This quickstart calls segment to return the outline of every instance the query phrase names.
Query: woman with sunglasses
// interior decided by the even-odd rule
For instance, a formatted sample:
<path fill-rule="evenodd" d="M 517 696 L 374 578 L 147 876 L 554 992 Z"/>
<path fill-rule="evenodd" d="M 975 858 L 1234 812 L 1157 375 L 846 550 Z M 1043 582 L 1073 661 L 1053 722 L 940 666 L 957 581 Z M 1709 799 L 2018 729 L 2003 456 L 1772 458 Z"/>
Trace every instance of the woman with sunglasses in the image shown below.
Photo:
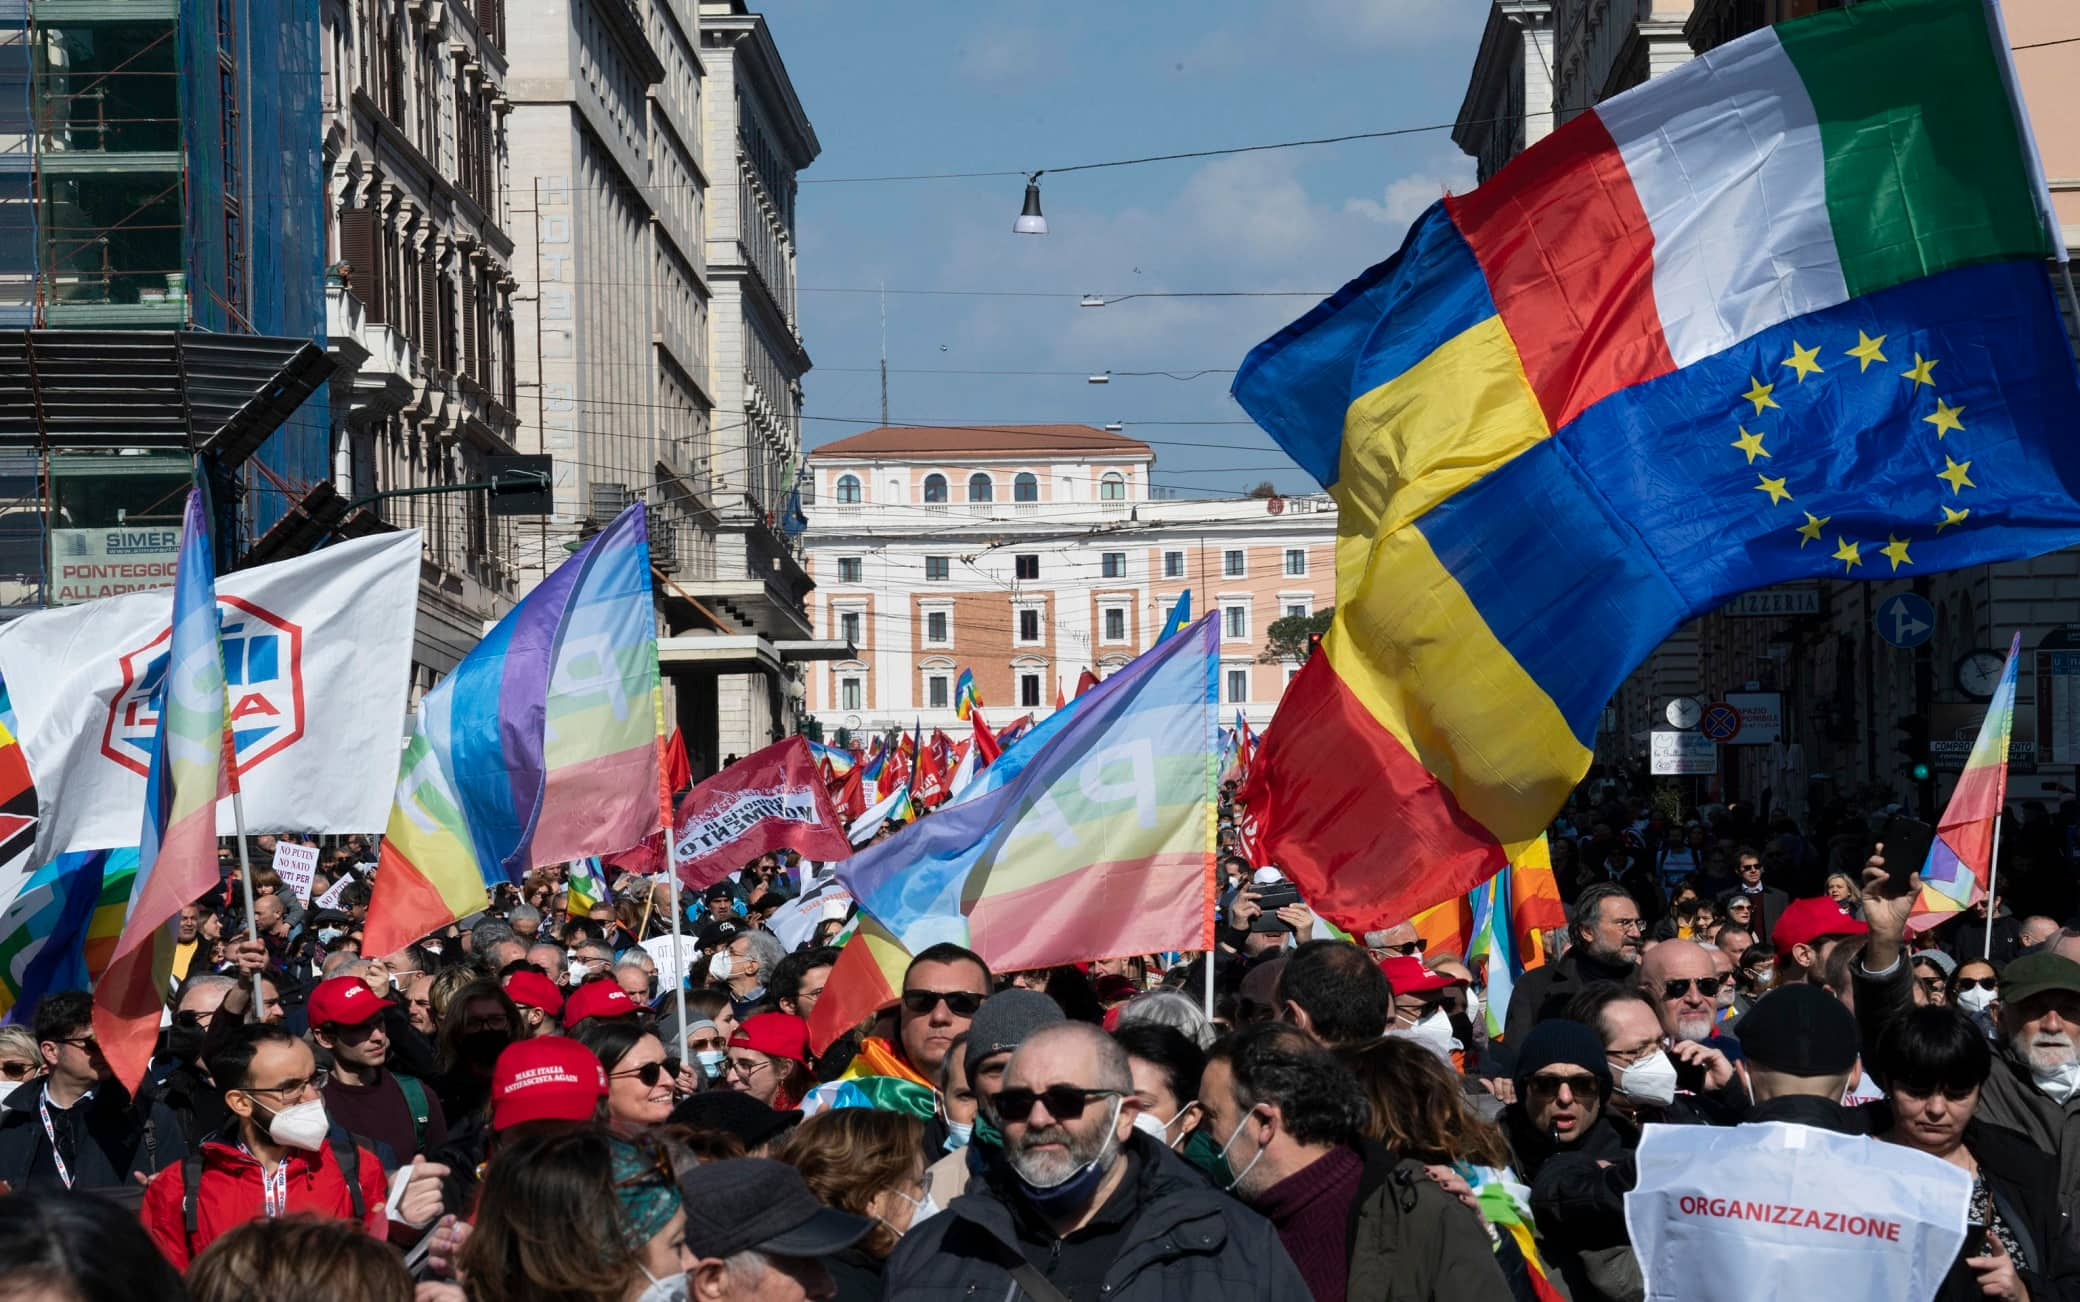
<path fill-rule="evenodd" d="M 1916 1002 L 1936 1006 L 1943 1006 L 1950 1003 L 1950 983 L 1957 966 L 1956 960 L 1942 950 L 1926 949 L 1912 953 L 1912 973 L 1918 992 L 1915 996 Z"/>
<path fill-rule="evenodd" d="M 658 1035 L 633 1021 L 591 1017 L 582 1024 L 574 1037 L 595 1054 L 608 1077 L 607 1111 L 611 1126 L 632 1132 L 667 1121 L 675 1102 L 681 1061 L 669 1055 Z"/>
<path fill-rule="evenodd" d="M 747 1094 L 775 1110 L 784 1112 L 795 1108 L 815 1082 L 808 1064 L 807 1025 L 798 1017 L 780 1013 L 766 1013 L 747 1018 L 730 1038 L 723 1080 L 724 1088 Z"/>
<path fill-rule="evenodd" d="M 40 1051 L 33 1032 L 24 1025 L 0 1026 L 0 1100 L 19 1087 L 36 1079 L 42 1072 Z"/>
<path fill-rule="evenodd" d="M 1959 964 L 1949 984 L 1949 1001 L 1965 1012 L 1984 1034 L 1991 1038 L 1998 1038 L 1997 1020 L 1999 1012 L 1999 975 L 1994 965 L 1984 959 L 1972 958 Z"/>
<path fill-rule="evenodd" d="M 2080 1260 L 2067 1248 L 2059 1206 L 2057 1164 L 2026 1135 L 1979 1120 L 1975 1115 L 1992 1068 L 1992 1049 L 1966 1018 L 1948 1007 L 1914 1007 L 1884 1028 L 1873 1055 L 1886 1087 L 1891 1117 L 1879 1137 L 1947 1161 L 1973 1177 L 1968 1216 L 1974 1238 L 1983 1236 L 1984 1250 L 1969 1251 L 1952 1265 L 1936 1295 L 1938 1302 L 1967 1302 L 1984 1297 L 2045 1300 L 2066 1296 L 2080 1279 Z"/>

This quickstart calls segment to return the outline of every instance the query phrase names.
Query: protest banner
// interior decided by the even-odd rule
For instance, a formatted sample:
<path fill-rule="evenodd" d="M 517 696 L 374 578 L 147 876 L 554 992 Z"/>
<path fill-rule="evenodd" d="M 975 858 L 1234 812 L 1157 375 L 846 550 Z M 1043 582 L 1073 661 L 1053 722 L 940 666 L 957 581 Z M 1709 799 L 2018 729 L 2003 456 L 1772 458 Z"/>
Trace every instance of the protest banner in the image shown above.
<path fill-rule="evenodd" d="M 672 853 L 682 885 L 698 890 L 723 879 L 728 873 L 773 850 L 791 847 L 811 859 L 830 860 L 848 858 L 852 850 L 807 739 L 797 735 L 758 751 L 693 788 L 681 802 Z"/>
<path fill-rule="evenodd" d="M 355 879 L 351 873 L 343 873 L 340 877 L 326 892 L 319 896 L 314 905 L 315 909 L 339 909 L 343 907 L 342 903 L 347 886 Z"/>
<path fill-rule="evenodd" d="M 775 910 L 765 925 L 790 952 L 806 944 L 820 923 L 831 918 L 844 918 L 850 911 L 854 902 L 851 895 L 831 874 L 805 882 L 801 894 Z"/>
<path fill-rule="evenodd" d="M 319 853 L 318 847 L 283 840 L 276 843 L 272 865 L 273 870 L 295 894 L 298 900 L 306 904 L 310 902 Z"/>
<path fill-rule="evenodd" d="M 1647 1125 L 1636 1156 L 1638 1184 L 1625 1198 L 1626 1223 L 1645 1279 L 1645 1298 L 1711 1302 L 1803 1296 L 1825 1279 L 1833 1302 L 1929 1302 L 1963 1244 L 1972 1180 L 1963 1170 L 1928 1154 L 1869 1138 L 1779 1122 L 1730 1127 Z"/>
<path fill-rule="evenodd" d="M 662 934 L 640 942 L 640 948 L 651 956 L 658 968 L 657 989 L 661 991 L 673 991 L 680 987 L 690 966 L 699 959 L 699 946 L 695 936 Z"/>
<path fill-rule="evenodd" d="M 395 754 L 404 730 L 420 556 L 420 533 L 405 531 L 338 543 L 309 556 L 225 574 L 215 582 L 229 716 L 248 832 L 362 832 L 384 825 L 390 809 L 395 776 L 364 757 Z M 168 659 L 171 589 L 127 595 L 27 615 L 0 626 L 0 667 L 19 726 L 15 734 L 40 789 L 66 795 L 43 811 L 35 845 L 39 863 L 66 852 L 136 845 L 160 687 Z M 230 800 L 215 811 L 218 835 L 234 832 Z"/>

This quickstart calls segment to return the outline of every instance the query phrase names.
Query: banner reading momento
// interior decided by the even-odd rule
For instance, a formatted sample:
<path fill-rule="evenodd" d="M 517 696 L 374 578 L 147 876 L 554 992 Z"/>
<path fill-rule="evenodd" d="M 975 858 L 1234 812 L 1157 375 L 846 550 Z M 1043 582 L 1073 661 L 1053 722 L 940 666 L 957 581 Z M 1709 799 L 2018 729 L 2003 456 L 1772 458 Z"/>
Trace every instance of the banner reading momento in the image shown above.
<path fill-rule="evenodd" d="M 698 890 L 715 883 L 753 859 L 779 848 L 795 849 L 809 859 L 829 861 L 850 857 L 851 847 L 808 739 L 797 735 L 758 751 L 693 788 L 681 803 L 672 851 L 683 886 Z"/>

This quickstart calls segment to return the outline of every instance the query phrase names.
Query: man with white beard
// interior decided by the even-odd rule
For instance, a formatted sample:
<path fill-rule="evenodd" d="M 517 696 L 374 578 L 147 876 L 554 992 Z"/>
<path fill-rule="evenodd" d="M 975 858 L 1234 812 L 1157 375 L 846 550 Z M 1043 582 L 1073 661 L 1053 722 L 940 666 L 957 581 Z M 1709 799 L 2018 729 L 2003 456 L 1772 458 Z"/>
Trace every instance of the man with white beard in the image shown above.
<path fill-rule="evenodd" d="M 976 1182 L 943 1213 L 911 1226 L 887 1262 L 884 1279 L 887 1297 L 1048 1297 L 1133 1302 L 1189 1297 L 1201 1302 L 1308 1302 L 1307 1286 L 1268 1222 L 1213 1188 L 1197 1171 L 1133 1124 L 1139 1105 L 1126 1052 L 1100 1030 L 1082 1022 L 1058 1022 L 1030 1031 L 1005 1068 L 1003 1088 L 981 1105 L 1003 1136 L 1006 1161 Z"/>
<path fill-rule="evenodd" d="M 1718 996 L 1722 981 L 1709 946 L 1689 940 L 1668 940 L 1651 947 L 1641 961 L 1639 987 L 1655 1007 L 1670 1054 L 1679 1067 L 1703 1072 L 1703 1088 L 1717 1090 L 1732 1081 L 1735 1070 L 1724 1053 L 1713 1044 L 1717 1031 Z"/>
<path fill-rule="evenodd" d="M 1991 1074 L 1981 1091 L 1976 1119 L 2020 1132 L 2058 1160 L 2060 1208 L 2068 1216 L 2080 1210 L 2080 1025 L 2080 964 L 2049 949 L 2013 960 L 2001 974 L 1999 1032 Z M 1911 972 L 1904 953 L 1905 924 L 1919 889 L 1919 874 L 1910 875 L 1902 894 L 1888 895 L 1881 848 L 1866 864 L 1864 912 L 1870 933 L 1863 959 L 1854 967 L 1855 1007 L 1863 1045 L 1875 1044 L 1885 1027 L 1913 1007 Z"/>

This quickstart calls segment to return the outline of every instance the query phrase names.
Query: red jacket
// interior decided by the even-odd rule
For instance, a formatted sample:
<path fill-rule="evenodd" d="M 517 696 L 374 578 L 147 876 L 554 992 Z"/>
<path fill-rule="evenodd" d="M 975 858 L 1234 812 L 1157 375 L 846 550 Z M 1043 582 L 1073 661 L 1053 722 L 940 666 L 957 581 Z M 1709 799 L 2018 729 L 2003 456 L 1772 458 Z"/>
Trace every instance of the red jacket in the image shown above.
<path fill-rule="evenodd" d="M 183 1209 L 185 1164 L 172 1165 L 159 1172 L 147 1185 L 140 1214 L 143 1227 L 168 1260 L 181 1271 L 213 1240 L 239 1225 L 264 1215 L 263 1175 L 257 1160 L 237 1146 L 213 1140 L 202 1144 L 200 1188 L 196 1206 L 196 1230 L 191 1243 L 186 1231 Z M 314 1214 L 326 1218 L 351 1219 L 354 1205 L 344 1175 L 329 1144 L 315 1152 L 288 1150 L 286 1212 Z M 372 1234 L 383 1237 L 388 1229 L 385 1211 L 388 1184 L 378 1156 L 363 1146 L 359 1151 L 359 1176 L 366 1213 L 362 1224 Z"/>

